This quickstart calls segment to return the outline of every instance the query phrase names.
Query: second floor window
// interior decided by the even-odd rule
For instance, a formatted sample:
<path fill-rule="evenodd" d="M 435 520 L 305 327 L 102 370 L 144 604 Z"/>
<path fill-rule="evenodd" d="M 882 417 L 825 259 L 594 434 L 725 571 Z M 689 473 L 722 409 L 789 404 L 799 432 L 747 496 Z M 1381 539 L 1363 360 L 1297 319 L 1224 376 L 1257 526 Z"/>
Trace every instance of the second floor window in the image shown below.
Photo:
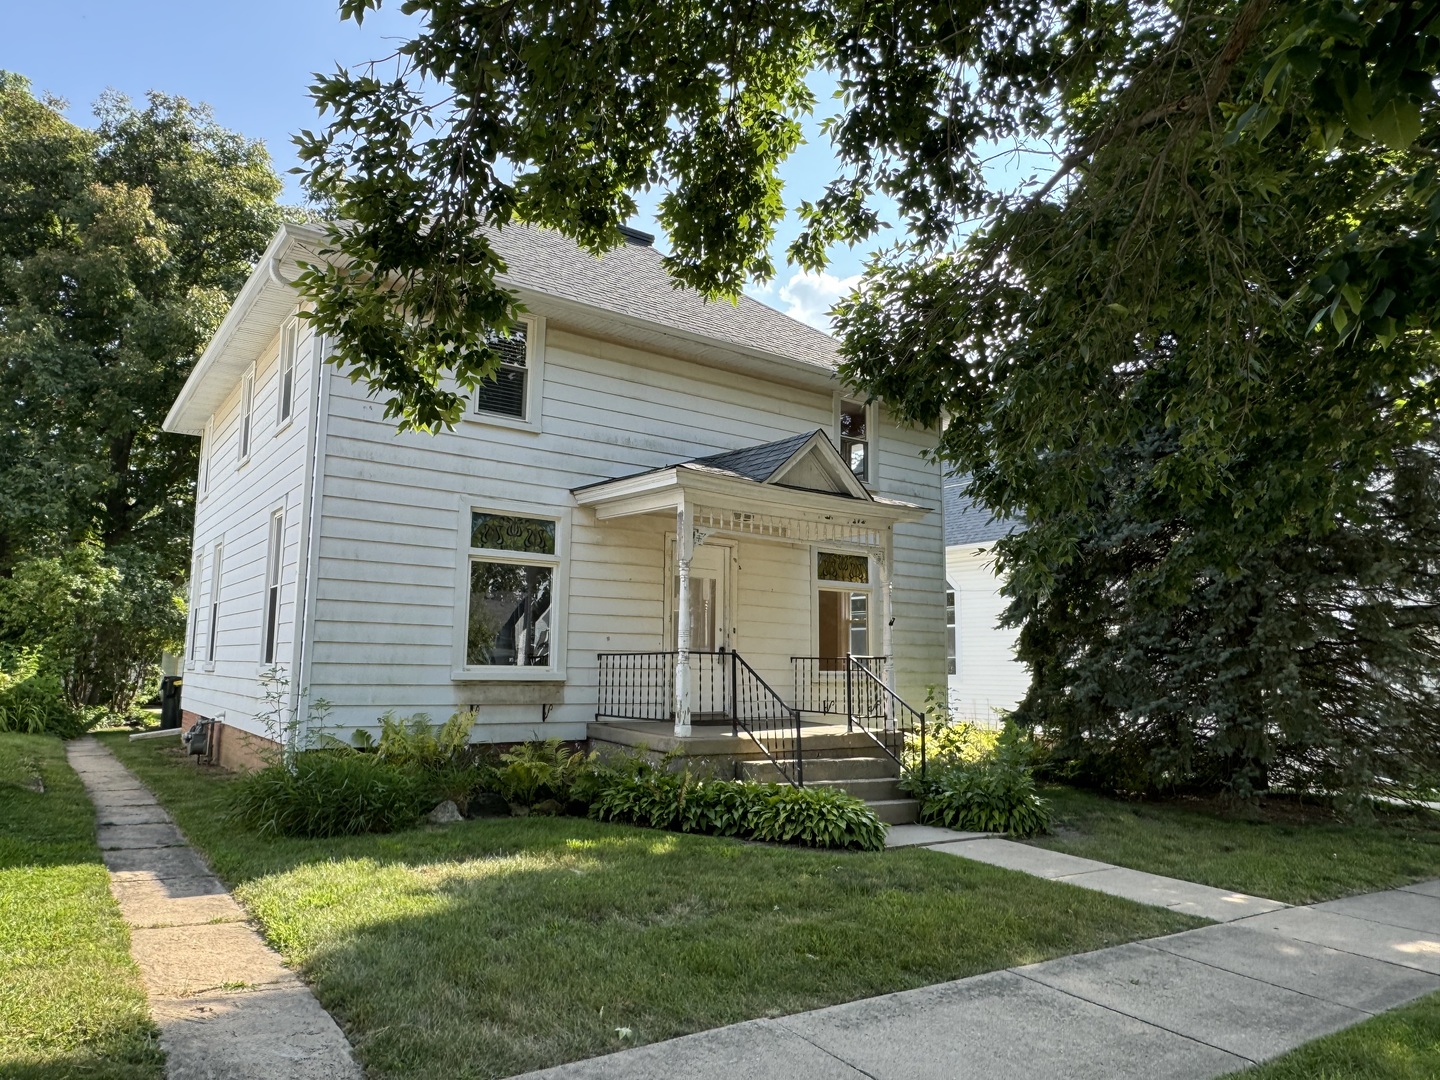
<path fill-rule="evenodd" d="M 283 425 L 293 416 L 296 356 L 298 336 L 298 320 L 291 319 L 282 327 L 278 363 L 277 408 L 277 423 Z"/>
<path fill-rule="evenodd" d="M 249 458 L 251 451 L 253 428 L 254 382 L 254 372 L 253 367 L 245 376 L 242 382 L 239 441 L 239 460 L 242 464 Z"/>
<path fill-rule="evenodd" d="M 863 401 L 842 400 L 840 404 L 840 453 L 855 476 L 863 482 L 871 481 L 871 469 L 869 408 Z"/>
<path fill-rule="evenodd" d="M 500 367 L 478 387 L 475 397 L 475 411 L 480 414 L 502 416 L 522 420 L 527 419 L 530 406 L 529 381 L 531 366 L 529 359 L 529 325 L 521 321 L 515 326 L 508 337 L 493 336 L 488 343 L 501 357 Z"/>

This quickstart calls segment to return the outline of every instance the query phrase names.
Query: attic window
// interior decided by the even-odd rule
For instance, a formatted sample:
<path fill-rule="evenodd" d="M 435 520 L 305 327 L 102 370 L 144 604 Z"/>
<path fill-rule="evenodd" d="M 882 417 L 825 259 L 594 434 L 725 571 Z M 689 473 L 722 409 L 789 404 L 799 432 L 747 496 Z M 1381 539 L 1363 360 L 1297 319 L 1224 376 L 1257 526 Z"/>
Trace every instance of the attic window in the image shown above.
<path fill-rule="evenodd" d="M 511 330 L 509 336 L 492 335 L 487 344 L 499 354 L 501 361 L 499 368 L 477 388 L 474 407 L 477 413 L 525 420 L 528 414 L 530 365 L 529 360 L 529 328 L 527 323 L 521 321 Z"/>

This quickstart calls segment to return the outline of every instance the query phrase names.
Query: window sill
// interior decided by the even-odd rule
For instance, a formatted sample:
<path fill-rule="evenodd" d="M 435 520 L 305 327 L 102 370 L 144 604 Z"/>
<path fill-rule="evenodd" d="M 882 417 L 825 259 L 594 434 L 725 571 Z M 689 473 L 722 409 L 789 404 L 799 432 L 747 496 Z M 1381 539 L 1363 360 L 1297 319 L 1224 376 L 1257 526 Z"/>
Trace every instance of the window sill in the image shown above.
<path fill-rule="evenodd" d="M 251 462 L 253 454 L 252 455 L 248 455 L 237 462 L 236 468 L 236 472 L 240 472 Z"/>
<path fill-rule="evenodd" d="M 294 419 L 293 415 L 278 423 L 272 435 L 272 439 L 278 437 L 285 433 L 293 424 Z"/>
<path fill-rule="evenodd" d="M 464 421 L 477 426 L 503 428 L 509 430 L 533 432 L 538 434 L 542 430 L 539 420 L 522 419 L 498 414 L 479 413 L 472 410 L 463 416 Z"/>
<path fill-rule="evenodd" d="M 464 682 L 505 682 L 509 683 L 542 682 L 563 682 L 566 677 L 565 671 L 549 669 L 506 667 L 476 668 L 452 670 L 451 681 Z"/>
<path fill-rule="evenodd" d="M 206 673 L 213 673 L 215 670 L 215 661 L 207 661 L 203 666 L 203 671 Z"/>

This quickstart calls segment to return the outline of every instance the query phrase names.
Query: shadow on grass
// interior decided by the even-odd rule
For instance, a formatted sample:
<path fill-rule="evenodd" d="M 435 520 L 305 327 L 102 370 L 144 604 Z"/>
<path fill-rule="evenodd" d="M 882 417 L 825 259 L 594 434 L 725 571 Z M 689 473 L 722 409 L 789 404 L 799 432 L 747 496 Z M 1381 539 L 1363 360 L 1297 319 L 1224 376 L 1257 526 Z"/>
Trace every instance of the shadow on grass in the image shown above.
<path fill-rule="evenodd" d="M 373 1075 L 436 1078 L 502 1076 L 744 1020 L 795 1012 L 1191 928 L 1200 920 L 929 851 L 835 853 L 629 828 L 573 818 L 481 819 L 451 826 L 328 841 L 260 840 L 225 821 L 227 779 L 145 744 L 126 744 L 116 750 L 159 796 L 262 925 L 267 936 L 300 970 L 344 1027 Z"/>

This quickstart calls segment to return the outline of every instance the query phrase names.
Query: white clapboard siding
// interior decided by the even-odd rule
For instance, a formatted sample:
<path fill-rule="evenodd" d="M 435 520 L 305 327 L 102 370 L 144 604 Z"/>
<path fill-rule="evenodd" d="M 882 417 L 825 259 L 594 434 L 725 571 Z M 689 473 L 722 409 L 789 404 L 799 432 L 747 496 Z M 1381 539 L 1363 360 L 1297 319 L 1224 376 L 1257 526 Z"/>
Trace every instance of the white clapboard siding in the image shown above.
<path fill-rule="evenodd" d="M 1014 657 L 1016 631 L 997 626 L 1008 601 L 999 592 L 999 581 L 994 572 L 993 559 L 986 544 L 955 545 L 946 550 L 946 570 L 949 583 L 956 593 L 956 673 L 949 677 L 949 702 L 957 718 L 995 723 L 999 712 L 1012 710 L 1026 693 L 1029 683 L 1029 670 Z"/>
<path fill-rule="evenodd" d="M 765 381 L 570 333 L 552 323 L 545 328 L 544 383 L 538 390 L 539 430 L 516 430 L 471 419 L 442 435 L 398 434 L 379 402 L 343 379 L 332 379 L 321 502 L 313 650 L 307 692 L 332 702 L 331 723 L 338 727 L 371 727 L 387 709 L 441 718 L 459 707 L 478 705 L 485 738 L 582 737 L 596 704 L 597 655 L 604 651 L 657 651 L 666 645 L 666 545 L 675 523 L 669 514 L 600 523 L 573 502 L 571 488 L 817 429 L 833 433 L 834 393 Z M 454 679 L 456 626 L 464 617 L 465 596 L 457 591 L 468 542 L 463 508 L 469 505 L 564 515 L 568 536 L 564 572 L 568 579 L 563 682 L 521 686 Z M 922 705 L 927 687 L 943 684 L 945 656 L 939 471 L 921 458 L 934 436 L 880 423 L 876 492 L 938 508 L 924 522 L 896 529 L 895 644 L 901 693 Z M 777 690 L 789 695 L 790 657 L 814 650 L 813 549 L 744 539 L 737 544 L 737 648 Z"/>
<path fill-rule="evenodd" d="M 202 445 L 202 456 L 209 456 L 209 491 L 197 497 L 193 542 L 194 553 L 204 557 L 192 618 L 198 620 L 192 653 L 187 659 L 182 696 L 183 709 L 207 717 L 223 715 L 228 722 L 259 730 L 254 718 L 264 705 L 261 683 L 265 587 L 271 514 L 283 506 L 285 519 L 276 664 L 287 670 L 294 654 L 298 573 L 304 557 L 300 549 L 307 429 L 312 422 L 312 392 L 315 369 L 312 335 L 302 322 L 297 349 L 292 417 L 284 427 L 278 425 L 278 333 L 256 357 L 250 460 L 241 466 L 238 459 L 242 383 L 237 381 L 212 420 L 212 445 Z M 216 543 L 224 543 L 215 663 L 206 663 L 213 551 Z"/>

